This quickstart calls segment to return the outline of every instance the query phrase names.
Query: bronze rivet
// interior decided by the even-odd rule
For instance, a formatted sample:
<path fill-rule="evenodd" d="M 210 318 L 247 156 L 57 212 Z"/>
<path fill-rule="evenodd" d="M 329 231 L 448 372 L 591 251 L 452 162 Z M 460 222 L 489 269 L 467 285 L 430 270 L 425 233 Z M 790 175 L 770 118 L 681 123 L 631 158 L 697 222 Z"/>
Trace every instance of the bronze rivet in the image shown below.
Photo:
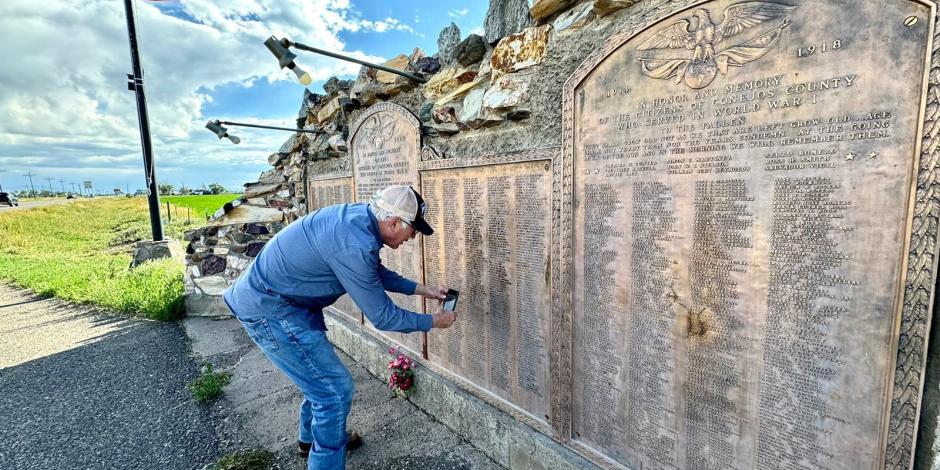
<path fill-rule="evenodd" d="M 904 21 L 905 26 L 909 27 L 913 27 L 917 24 L 918 20 L 919 19 L 915 16 L 908 16 Z"/>

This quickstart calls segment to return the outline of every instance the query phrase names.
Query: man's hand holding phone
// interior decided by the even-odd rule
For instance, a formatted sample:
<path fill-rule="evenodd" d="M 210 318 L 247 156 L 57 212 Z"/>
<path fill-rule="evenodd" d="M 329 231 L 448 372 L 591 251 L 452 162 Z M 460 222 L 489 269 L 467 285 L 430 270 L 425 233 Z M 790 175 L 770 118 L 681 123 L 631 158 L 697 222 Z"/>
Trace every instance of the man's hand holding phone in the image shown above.
<path fill-rule="evenodd" d="M 441 312 L 432 316 L 432 327 L 440 329 L 448 328 L 455 322 L 456 318 L 456 312 L 448 311 L 441 310 Z"/>
<path fill-rule="evenodd" d="M 451 326 L 456 319 L 456 308 L 459 292 L 453 289 L 448 289 L 443 300 L 441 313 L 434 316 L 432 326 L 435 328 L 447 328 Z"/>

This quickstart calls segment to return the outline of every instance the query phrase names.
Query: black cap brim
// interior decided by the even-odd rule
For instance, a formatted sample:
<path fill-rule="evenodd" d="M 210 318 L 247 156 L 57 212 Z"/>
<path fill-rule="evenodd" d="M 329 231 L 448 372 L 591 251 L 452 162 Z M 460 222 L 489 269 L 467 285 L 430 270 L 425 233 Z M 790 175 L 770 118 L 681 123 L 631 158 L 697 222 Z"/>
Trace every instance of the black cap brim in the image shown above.
<path fill-rule="evenodd" d="M 422 218 L 420 218 L 415 220 L 412 224 L 416 230 L 420 232 L 425 235 L 432 235 L 434 232 L 430 225 Z"/>
<path fill-rule="evenodd" d="M 412 187 L 411 188 L 416 197 L 418 209 L 415 219 L 412 223 L 415 229 L 425 235 L 431 235 L 435 232 L 428 223 L 423 219 L 422 206 L 425 206 L 425 202 L 419 193 Z"/>

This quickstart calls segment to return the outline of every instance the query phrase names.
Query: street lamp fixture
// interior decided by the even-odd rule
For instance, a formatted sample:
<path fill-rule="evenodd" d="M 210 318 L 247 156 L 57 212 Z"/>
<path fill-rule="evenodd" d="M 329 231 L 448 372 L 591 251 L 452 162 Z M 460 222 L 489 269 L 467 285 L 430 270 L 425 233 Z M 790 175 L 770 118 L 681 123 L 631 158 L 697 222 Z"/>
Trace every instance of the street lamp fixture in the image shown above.
<path fill-rule="evenodd" d="M 287 67 L 293 71 L 297 76 L 299 81 L 306 86 L 311 83 L 311 79 L 309 75 L 298 67 L 294 61 L 296 55 L 291 52 L 289 48 L 292 47 L 303 50 L 358 64 L 375 69 L 398 75 L 420 83 L 425 83 L 428 81 L 424 78 L 401 70 L 367 62 L 362 60 L 291 41 L 285 38 L 279 39 L 272 35 L 263 43 L 277 59 L 281 68 Z"/>
<path fill-rule="evenodd" d="M 216 134 L 219 139 L 227 138 L 234 144 L 239 144 L 240 140 L 237 136 L 229 135 L 226 128 L 221 125 L 221 121 L 216 120 L 214 121 L 208 121 L 205 127 L 211 131 Z"/>
<path fill-rule="evenodd" d="M 265 41 L 265 45 L 269 50 L 278 60 L 281 69 L 288 68 L 296 75 L 299 82 L 305 86 L 311 85 L 312 80 L 309 74 L 294 63 L 295 56 L 288 48 L 289 46 L 279 41 L 273 35 Z"/>
<path fill-rule="evenodd" d="M 279 127 L 254 124 L 215 120 L 213 121 L 209 120 L 205 127 L 217 135 L 220 139 L 224 137 L 232 141 L 233 143 L 237 144 L 241 141 L 238 137 L 229 135 L 227 129 L 221 125 L 223 125 L 256 128 L 279 130 L 300 133 L 308 133 L 315 134 L 320 133 L 323 131 L 310 129 L 302 129 Z"/>

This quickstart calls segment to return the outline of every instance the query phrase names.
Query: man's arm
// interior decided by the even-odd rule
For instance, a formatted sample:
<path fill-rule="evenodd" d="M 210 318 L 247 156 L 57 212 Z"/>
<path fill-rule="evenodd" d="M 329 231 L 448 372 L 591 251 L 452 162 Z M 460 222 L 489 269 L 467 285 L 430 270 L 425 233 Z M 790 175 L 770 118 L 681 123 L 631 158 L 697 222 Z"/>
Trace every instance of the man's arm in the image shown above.
<path fill-rule="evenodd" d="M 380 276 L 381 269 L 378 260 L 367 250 L 357 247 L 350 247 L 332 256 L 327 262 L 340 282 L 359 308 L 376 328 L 381 330 L 408 333 L 416 331 L 429 331 L 432 327 L 432 315 L 422 315 L 398 307 L 387 295 Z M 414 293 L 414 285 L 412 285 L 410 293 Z"/>
<path fill-rule="evenodd" d="M 414 295 L 416 292 L 417 282 L 408 279 L 393 271 L 386 268 L 379 259 L 379 265 L 378 273 L 384 290 L 391 292 L 399 293 L 407 295 Z"/>

